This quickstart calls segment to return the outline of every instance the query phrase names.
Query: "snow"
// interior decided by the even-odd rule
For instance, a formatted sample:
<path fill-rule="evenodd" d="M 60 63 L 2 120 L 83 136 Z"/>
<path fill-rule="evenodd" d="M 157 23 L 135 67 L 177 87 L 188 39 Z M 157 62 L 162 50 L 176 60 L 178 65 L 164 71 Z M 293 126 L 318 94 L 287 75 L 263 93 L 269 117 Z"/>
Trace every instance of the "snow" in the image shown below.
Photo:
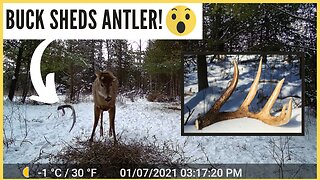
<path fill-rule="evenodd" d="M 4 104 L 4 110 L 6 135 L 9 139 L 13 138 L 15 143 L 4 149 L 5 153 L 4 162 L 8 163 L 29 162 L 39 155 L 40 150 L 52 153 L 59 150 L 64 146 L 64 142 L 69 142 L 75 137 L 80 137 L 84 140 L 88 140 L 92 132 L 93 116 L 93 102 L 85 102 L 73 105 L 76 111 L 77 121 L 71 133 L 68 133 L 72 123 L 71 111 L 67 108 L 65 116 L 62 116 L 62 112 L 57 111 L 58 105 L 19 105 L 6 100 Z M 116 115 L 116 133 L 124 136 L 129 140 L 132 138 L 148 138 L 158 134 L 160 127 L 164 128 L 161 133 L 164 141 L 169 140 L 174 130 L 180 126 L 173 126 L 180 123 L 180 114 L 163 106 L 166 104 L 151 103 L 144 99 L 139 99 L 135 102 L 118 103 Z M 109 125 L 107 112 L 105 112 L 104 121 L 104 135 L 108 135 Z M 96 139 L 100 139 L 99 126 L 96 131 Z M 24 139 L 26 128 L 28 132 L 26 139 Z M 181 131 L 176 131 L 177 136 Z M 25 126 L 25 120 L 27 123 L 27 129 Z"/>
<path fill-rule="evenodd" d="M 232 61 L 237 58 L 239 70 L 239 80 L 236 89 L 226 103 L 222 107 L 220 111 L 228 112 L 237 110 L 245 98 L 256 75 L 259 63 L 254 55 L 239 55 L 239 57 L 233 55 L 229 55 L 226 60 L 220 61 L 215 60 L 210 64 L 208 60 L 208 77 L 209 87 L 199 92 L 197 82 L 197 71 L 192 65 L 186 68 L 187 72 L 184 77 L 184 92 L 189 95 L 184 97 L 184 121 L 188 120 L 183 130 L 186 133 L 274 133 L 302 133 L 302 108 L 298 106 L 301 102 L 301 98 L 302 84 L 299 75 L 299 62 L 295 59 L 293 65 L 279 61 L 284 57 L 278 56 L 274 56 L 268 57 L 268 62 L 263 67 L 257 94 L 249 107 L 251 112 L 256 112 L 260 111 L 275 88 L 276 82 L 285 77 L 285 81 L 278 97 L 286 97 L 277 100 L 271 111 L 271 115 L 279 115 L 283 105 L 288 103 L 291 96 L 293 96 L 293 105 L 292 118 L 288 124 L 277 127 L 270 126 L 260 121 L 248 118 L 243 118 L 224 121 L 213 124 L 201 130 L 196 130 L 195 125 L 195 121 L 199 116 L 203 116 L 213 105 L 226 88 L 232 79 L 233 75 L 233 66 Z M 190 97 L 190 89 L 192 94 Z"/>
<path fill-rule="evenodd" d="M 213 133 L 211 132 L 218 133 L 272 133 L 295 133 L 299 132 L 300 133 L 302 132 L 301 123 L 301 108 L 298 108 L 293 110 L 292 114 L 292 118 L 289 123 L 280 127 L 274 127 L 266 124 L 260 121 L 248 118 L 241 118 L 232 120 L 228 120 L 216 123 L 215 124 L 208 127 L 204 128 L 200 131 L 196 129 L 194 125 L 189 124 L 184 127 L 184 131 L 190 133 Z"/>
<path fill-rule="evenodd" d="M 275 160 L 270 152 L 273 148 L 271 142 L 278 144 L 285 139 L 289 139 L 290 148 L 284 152 L 290 153 L 290 159 L 285 159 L 285 163 L 298 164 L 307 163 L 316 164 L 316 121 L 311 108 L 305 108 L 305 134 L 301 136 L 295 136 L 291 137 L 283 136 L 187 136 L 181 136 L 181 112 L 176 110 L 168 109 L 177 104 L 148 102 L 145 98 L 136 98 L 134 102 L 124 98 L 117 102 L 116 119 L 116 131 L 118 138 L 129 141 L 134 139 L 164 145 L 168 145 L 178 151 L 184 153 L 174 159 L 184 158 L 185 163 L 248 164 L 254 163 L 263 164 L 274 164 Z M 68 133 L 72 123 L 71 111 L 66 108 L 66 114 L 62 117 L 62 112 L 57 110 L 58 105 L 64 104 L 62 96 L 58 104 L 52 105 L 41 105 L 21 104 L 10 101 L 4 97 L 4 163 L 30 163 L 41 155 L 43 159 L 39 161 L 44 163 L 50 161 L 46 154 L 55 154 L 68 144 L 72 144 L 77 137 L 86 142 L 91 136 L 93 120 L 93 105 L 91 96 L 72 106 L 76 109 L 77 121 L 72 131 Z M 267 132 L 292 131 L 298 130 L 301 125 L 301 108 L 295 107 L 293 111 L 293 118 L 289 124 L 274 129 L 258 121 L 246 118 L 218 123 L 202 130 L 204 131 L 217 131 L 226 126 L 231 130 L 247 131 L 249 126 L 253 126 L 257 130 L 262 129 Z M 301 95 L 300 82 L 296 75 L 287 76 L 285 84 L 280 95 L 290 94 Z M 218 85 L 207 90 L 218 96 L 221 89 L 227 85 L 233 71 L 230 65 L 229 69 L 230 73 L 225 73 L 222 79 L 212 71 L 208 72 L 220 83 L 213 82 L 214 78 L 210 77 L 210 83 Z M 240 64 L 240 71 L 246 72 L 247 80 L 242 76 L 239 82 L 237 94 L 245 94 L 250 86 L 245 83 L 252 81 L 251 75 L 256 73 Z M 235 110 L 241 102 L 235 97 L 231 97 L 232 103 L 224 105 L 223 110 Z M 196 93 L 185 102 L 198 108 L 196 96 L 204 97 L 201 93 Z M 108 136 L 109 125 L 107 112 L 104 114 L 104 137 Z M 190 85 L 184 89 L 188 91 L 191 87 L 195 93 L 196 83 L 190 77 Z M 98 124 L 95 137 L 95 142 L 101 139 Z M 272 89 L 275 85 L 263 84 L 258 88 Z M 184 131 L 194 131 L 192 123 L 184 127 Z M 207 98 L 206 102 L 201 102 L 203 107 L 209 107 L 210 102 Z M 289 99 L 283 99 L 274 106 L 280 106 Z M 271 74 L 264 74 L 264 79 L 270 79 Z M 212 66 L 213 71 L 219 71 L 218 66 Z M 277 79 L 285 73 L 282 73 L 272 78 Z M 295 99 L 295 103 L 299 104 L 299 98 Z M 258 68 L 252 64 L 252 70 Z M 214 101 L 214 97 L 206 96 Z"/>
<path fill-rule="evenodd" d="M 270 147 L 270 140 L 274 140 L 278 141 L 280 137 L 252 136 L 181 136 L 181 112 L 168 109 L 172 104 L 166 103 L 153 103 L 143 99 L 138 99 L 134 102 L 126 101 L 117 104 L 116 123 L 116 133 L 128 141 L 132 139 L 139 139 L 143 141 L 156 142 L 160 145 L 164 143 L 184 152 L 182 158 L 186 159 L 188 163 L 208 163 L 208 160 L 213 163 L 276 163 L 268 150 Z M 62 113 L 56 110 L 58 105 L 22 105 L 5 100 L 4 105 L 4 124 L 6 136 L 5 139 L 14 139 L 8 147 L 4 145 L 4 163 L 30 163 L 40 155 L 53 154 L 62 149 L 66 143 L 72 143 L 72 139 L 79 137 L 83 140 L 88 140 L 91 134 L 93 117 L 93 104 L 90 100 L 77 104 L 73 104 L 77 115 L 77 121 L 72 131 L 68 132 L 72 123 L 70 110 L 66 108 L 66 115 L 61 117 Z M 306 124 L 307 131 L 305 136 L 299 136 L 291 137 L 290 145 L 291 159 L 286 163 L 316 163 L 316 145 L 315 140 L 316 132 L 315 117 L 307 113 Z M 104 133 L 106 137 L 108 133 L 108 118 L 105 114 L 104 127 Z M 98 126 L 95 138 L 96 141 L 100 139 Z M 25 138 L 25 126 L 24 119 L 27 123 L 27 135 Z M 48 162 L 48 158 L 39 162 Z"/>

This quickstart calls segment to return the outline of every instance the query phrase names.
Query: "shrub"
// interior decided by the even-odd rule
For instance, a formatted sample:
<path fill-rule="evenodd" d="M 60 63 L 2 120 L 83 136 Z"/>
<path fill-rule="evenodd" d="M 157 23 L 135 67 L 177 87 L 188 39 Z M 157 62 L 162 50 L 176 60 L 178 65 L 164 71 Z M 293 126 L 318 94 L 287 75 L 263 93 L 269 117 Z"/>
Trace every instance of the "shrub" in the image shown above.
<path fill-rule="evenodd" d="M 83 168 L 94 167 L 98 169 L 98 176 L 103 178 L 110 177 L 114 178 L 116 177 L 120 177 L 120 169 L 125 168 L 147 168 L 158 167 L 162 165 L 166 165 L 166 167 L 174 167 L 173 158 L 173 154 L 175 153 L 168 148 L 160 147 L 154 144 L 148 143 L 147 144 L 140 141 L 130 141 L 130 143 L 126 143 L 120 139 L 116 145 L 111 141 L 106 139 L 102 141 L 94 142 L 90 143 L 87 141 L 80 141 L 78 138 L 74 144 L 75 145 L 68 145 L 61 150 L 56 156 L 55 154 L 49 162 L 55 164 L 59 164 L 59 167 L 63 166 L 67 168 L 74 167 L 79 167 Z"/>

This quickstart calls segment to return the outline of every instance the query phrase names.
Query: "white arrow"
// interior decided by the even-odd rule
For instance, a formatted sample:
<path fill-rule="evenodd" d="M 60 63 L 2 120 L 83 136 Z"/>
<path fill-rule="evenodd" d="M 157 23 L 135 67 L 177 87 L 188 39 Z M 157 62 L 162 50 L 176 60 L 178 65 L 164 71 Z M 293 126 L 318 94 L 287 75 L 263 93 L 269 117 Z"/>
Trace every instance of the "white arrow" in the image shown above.
<path fill-rule="evenodd" d="M 46 39 L 38 45 L 38 46 L 34 52 L 31 60 L 30 69 L 30 74 L 32 83 L 38 95 L 39 96 L 31 96 L 30 99 L 41 102 L 50 104 L 54 103 L 58 101 L 58 97 L 56 92 L 54 78 L 54 73 L 49 73 L 46 77 L 46 86 L 45 86 L 41 76 L 41 71 L 40 66 L 41 60 L 43 53 L 46 48 L 53 40 L 54 39 Z"/>

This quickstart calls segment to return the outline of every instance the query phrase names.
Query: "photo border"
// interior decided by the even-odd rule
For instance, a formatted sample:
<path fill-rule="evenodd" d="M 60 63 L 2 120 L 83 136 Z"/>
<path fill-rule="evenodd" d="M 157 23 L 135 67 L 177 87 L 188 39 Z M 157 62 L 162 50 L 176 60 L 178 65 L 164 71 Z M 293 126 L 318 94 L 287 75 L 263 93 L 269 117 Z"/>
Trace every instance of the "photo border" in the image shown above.
<path fill-rule="evenodd" d="M 193 0 L 177 0 L 172 2 L 178 3 L 182 3 L 186 2 L 193 3 L 234 3 L 238 4 L 241 3 L 315 3 L 319 7 L 319 1 L 313 0 L 288 1 L 288 0 L 281 1 L 277 0 L 272 0 L 260 1 L 262 0 L 251 1 L 225 0 L 223 1 L 219 0 L 215 1 Z M 48 0 L 44 2 L 60 3 L 77 3 L 81 2 L 86 3 L 98 3 L 96 2 L 105 3 L 124 3 L 128 2 L 141 3 L 150 3 L 157 2 L 164 3 L 163 1 L 155 0 L 156 1 L 144 0 L 95 0 L 91 1 L 83 0 Z M 45 1 L 42 0 L 2 0 L 0 11 L 0 25 L 3 30 L 3 4 L 4 3 L 41 3 Z M 316 53 L 316 61 L 319 61 L 316 65 L 316 69 L 317 73 L 315 75 L 317 79 L 316 82 L 316 96 L 320 96 L 320 73 L 318 72 L 320 68 L 320 53 Z M 320 163 L 319 148 L 320 143 L 319 141 L 320 137 L 320 133 L 316 133 L 316 163 Z M 3 144 L 1 144 L 2 151 L 0 152 L 0 156 L 2 163 L 0 167 L 1 174 L 0 178 L 3 179 L 3 159 L 4 157 Z M 317 115 L 316 113 L 315 120 L 317 121 L 320 111 L 320 99 L 316 98 L 316 102 L 317 106 L 316 109 Z M 319 31 L 320 30 L 316 29 L 316 33 L 317 37 L 316 43 L 317 51 L 320 43 L 319 36 Z M 2 117 L 2 123 L 0 126 L 2 129 L 2 133 L 0 136 L 3 140 L 3 104 L 0 113 Z M 319 173 L 320 175 L 320 166 L 317 164 L 317 175 L 316 179 L 320 178 Z M 1 33 L 1 46 L 3 49 L 3 31 Z M 316 20 L 318 26 L 320 21 L 319 13 L 318 13 Z M 316 130 L 318 131 L 320 128 L 320 123 L 316 123 Z M 3 85 L 3 76 L 1 74 L 0 79 Z M 3 67 L 4 66 L 0 67 L 0 70 L 3 74 Z M 3 102 L 3 96 L 1 96 L 0 98 Z M 0 89 L 3 93 L 3 86 Z M 1 51 L 1 55 L 3 56 L 3 51 Z M 3 63 L 3 57 L 2 60 Z M 126 178 L 129 179 L 131 178 Z M 242 179 L 244 178 L 239 178 Z"/>
<path fill-rule="evenodd" d="M 227 133 L 220 133 L 222 132 L 214 133 L 207 133 L 209 132 L 203 133 L 188 133 L 184 132 L 184 70 L 184 57 L 188 55 L 190 56 L 203 55 L 214 55 L 212 54 L 221 55 L 295 55 L 299 57 L 300 61 L 300 66 L 305 67 L 305 60 L 304 53 L 298 52 L 291 52 L 271 51 L 261 52 L 257 51 L 237 52 L 224 52 L 214 51 L 198 52 L 186 51 L 181 54 L 181 68 L 182 68 L 180 77 L 182 78 L 181 85 L 181 136 L 304 136 L 305 134 L 305 78 L 305 68 L 301 68 L 301 80 L 302 86 L 301 97 L 302 103 L 301 112 L 302 110 L 301 119 L 301 125 L 302 129 L 301 133 L 272 133 L 268 132 L 264 133 L 231 133 L 233 132 Z"/>

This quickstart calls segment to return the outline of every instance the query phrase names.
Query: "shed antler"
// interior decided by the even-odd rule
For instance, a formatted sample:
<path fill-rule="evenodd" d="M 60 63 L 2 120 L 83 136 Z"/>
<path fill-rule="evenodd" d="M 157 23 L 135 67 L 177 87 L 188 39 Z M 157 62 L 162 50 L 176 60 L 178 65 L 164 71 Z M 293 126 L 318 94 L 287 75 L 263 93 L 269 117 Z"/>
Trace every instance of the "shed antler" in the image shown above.
<path fill-rule="evenodd" d="M 225 120 L 247 117 L 262 121 L 267 124 L 274 126 L 280 126 L 288 123 L 291 118 L 292 110 L 292 97 L 289 102 L 283 106 L 280 116 L 273 116 L 269 113 L 278 96 L 282 87 L 284 80 L 279 81 L 272 94 L 265 105 L 260 112 L 249 112 L 249 106 L 255 96 L 258 89 L 259 81 L 261 73 L 262 65 L 262 59 L 260 62 L 257 74 L 252 84 L 248 94 L 239 109 L 233 112 L 218 112 L 223 105 L 229 98 L 235 89 L 237 85 L 239 73 L 238 67 L 236 62 L 234 60 L 234 75 L 232 80 L 230 84 L 223 94 L 219 98 L 215 103 L 211 109 L 202 117 L 198 118 L 195 123 L 197 129 L 201 129 L 210 125 L 217 122 Z"/>
<path fill-rule="evenodd" d="M 64 108 L 70 108 L 72 111 L 73 123 L 69 131 L 70 133 L 73 128 L 76 122 L 76 118 L 75 109 L 70 105 L 61 105 L 59 106 L 58 106 L 57 110 L 62 110 L 63 114 L 61 115 L 64 116 L 65 115 L 65 111 Z"/>

